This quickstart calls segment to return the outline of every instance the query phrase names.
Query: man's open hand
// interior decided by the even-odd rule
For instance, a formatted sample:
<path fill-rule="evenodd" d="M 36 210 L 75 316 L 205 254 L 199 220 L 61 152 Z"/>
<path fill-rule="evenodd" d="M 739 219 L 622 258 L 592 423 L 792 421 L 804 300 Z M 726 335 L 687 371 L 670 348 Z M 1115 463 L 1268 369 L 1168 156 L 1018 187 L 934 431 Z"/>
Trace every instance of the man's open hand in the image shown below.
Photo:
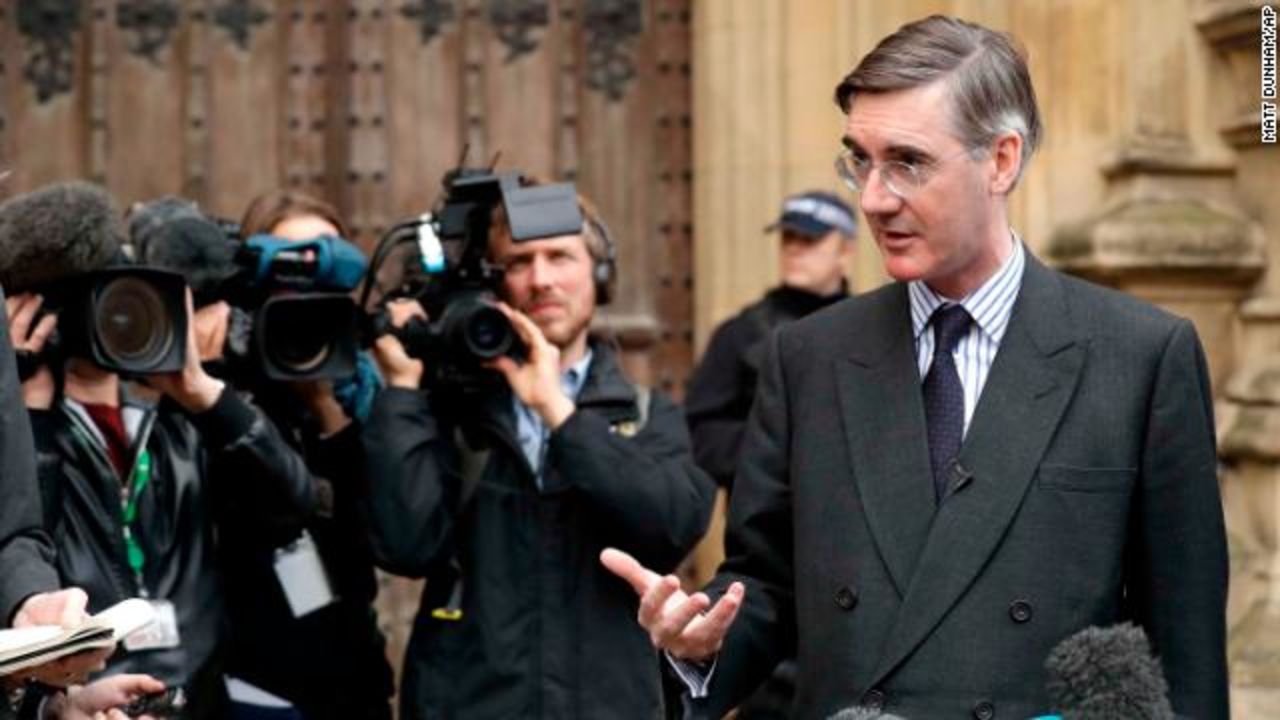
<path fill-rule="evenodd" d="M 608 548 L 601 553 L 601 562 L 609 570 L 629 583 L 641 598 L 637 621 L 647 631 L 654 646 L 681 660 L 698 661 L 708 660 L 718 652 L 743 600 L 745 588 L 740 582 L 733 582 L 724 595 L 712 606 L 708 596 L 700 591 L 689 596 L 681 590 L 679 580 L 673 575 L 661 576 L 646 568 L 631 556 L 616 549 Z"/>

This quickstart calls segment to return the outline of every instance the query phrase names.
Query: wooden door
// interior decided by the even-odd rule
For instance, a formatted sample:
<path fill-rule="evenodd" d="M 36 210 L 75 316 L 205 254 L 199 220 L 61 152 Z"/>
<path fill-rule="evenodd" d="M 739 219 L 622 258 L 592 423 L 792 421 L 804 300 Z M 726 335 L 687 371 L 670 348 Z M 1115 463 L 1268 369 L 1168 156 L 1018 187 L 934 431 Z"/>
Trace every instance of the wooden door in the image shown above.
<path fill-rule="evenodd" d="M 469 146 L 473 162 L 501 153 L 500 169 L 520 169 L 543 178 L 573 180 L 599 204 L 619 246 L 619 296 L 602 316 L 625 350 L 624 362 L 635 379 L 679 394 L 690 368 L 692 349 L 690 82 L 690 0 L 7 0 L 0 3 L 0 163 L 13 172 L 0 194 L 24 191 L 55 180 L 87 178 L 107 186 L 122 204 L 174 193 L 198 200 L 209 212 L 237 218 L 253 195 L 280 186 L 304 190 L 335 202 L 366 249 L 394 221 L 426 210 L 437 196 L 441 177 Z M 416 600 L 416 588 L 391 584 L 383 608 L 397 661 Z"/>

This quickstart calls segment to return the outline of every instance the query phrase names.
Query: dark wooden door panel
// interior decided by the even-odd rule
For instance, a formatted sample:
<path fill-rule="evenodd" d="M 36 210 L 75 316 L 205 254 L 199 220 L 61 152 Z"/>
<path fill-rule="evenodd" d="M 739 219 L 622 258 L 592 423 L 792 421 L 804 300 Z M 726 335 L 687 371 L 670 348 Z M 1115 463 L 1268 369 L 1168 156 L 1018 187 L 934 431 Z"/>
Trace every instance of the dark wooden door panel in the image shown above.
<path fill-rule="evenodd" d="M 521 169 L 542 178 L 574 180 L 600 206 L 618 244 L 620 277 L 618 298 L 602 315 L 602 329 L 615 335 L 624 352 L 624 364 L 636 379 L 678 393 L 690 368 L 692 349 L 690 73 L 690 0 L 105 0 L 11 0 L 0 3 L 0 165 L 14 170 L 0 194 L 19 192 L 61 179 L 88 178 L 106 185 L 123 204 L 172 193 L 193 197 L 211 212 L 236 218 L 253 195 L 280 186 L 300 188 L 336 203 L 366 248 L 395 220 L 427 210 L 440 193 L 440 179 L 469 144 L 471 164 L 485 163 L 500 150 L 500 169 Z M 388 580 L 380 610 L 391 640 L 388 656 L 400 661 L 419 585 Z"/>

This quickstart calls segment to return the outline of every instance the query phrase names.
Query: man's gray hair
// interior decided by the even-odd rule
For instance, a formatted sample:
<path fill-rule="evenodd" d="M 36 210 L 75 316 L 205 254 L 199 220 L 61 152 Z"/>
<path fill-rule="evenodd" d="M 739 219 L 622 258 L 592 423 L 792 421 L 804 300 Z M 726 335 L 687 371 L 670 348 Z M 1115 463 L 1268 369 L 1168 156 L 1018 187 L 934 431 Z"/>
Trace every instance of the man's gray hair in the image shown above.
<path fill-rule="evenodd" d="M 881 41 L 836 88 L 835 100 L 846 113 L 857 93 L 880 93 L 915 88 L 946 78 L 952 99 L 954 128 L 963 143 L 973 150 L 986 148 L 998 135 L 1017 132 L 1023 140 L 1020 172 L 1025 168 L 1041 140 L 1042 126 L 1024 50 L 1013 37 L 969 22 L 939 14 L 904 25 Z"/>

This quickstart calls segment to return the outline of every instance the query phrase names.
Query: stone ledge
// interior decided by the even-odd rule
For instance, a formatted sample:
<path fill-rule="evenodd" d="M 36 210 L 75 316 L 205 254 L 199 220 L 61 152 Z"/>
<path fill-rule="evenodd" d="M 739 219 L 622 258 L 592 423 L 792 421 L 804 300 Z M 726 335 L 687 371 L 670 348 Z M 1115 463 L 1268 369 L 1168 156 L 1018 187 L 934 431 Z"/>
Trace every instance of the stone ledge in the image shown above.
<path fill-rule="evenodd" d="M 1192 274 L 1217 283 L 1243 286 L 1260 276 L 1265 266 L 1264 240 L 1258 226 L 1246 219 L 1191 200 L 1138 200 L 1119 203 L 1090 218 L 1060 227 L 1052 236 L 1048 254 L 1057 266 L 1067 271 L 1089 276 L 1113 278 L 1136 274 L 1149 275 L 1172 273 L 1184 276 Z"/>
<path fill-rule="evenodd" d="M 1227 49 L 1238 46 L 1251 44 L 1256 47 L 1260 26 L 1260 11 L 1265 3 L 1260 0 L 1214 0 L 1193 20 L 1201 33 L 1211 44 L 1220 49 Z"/>

